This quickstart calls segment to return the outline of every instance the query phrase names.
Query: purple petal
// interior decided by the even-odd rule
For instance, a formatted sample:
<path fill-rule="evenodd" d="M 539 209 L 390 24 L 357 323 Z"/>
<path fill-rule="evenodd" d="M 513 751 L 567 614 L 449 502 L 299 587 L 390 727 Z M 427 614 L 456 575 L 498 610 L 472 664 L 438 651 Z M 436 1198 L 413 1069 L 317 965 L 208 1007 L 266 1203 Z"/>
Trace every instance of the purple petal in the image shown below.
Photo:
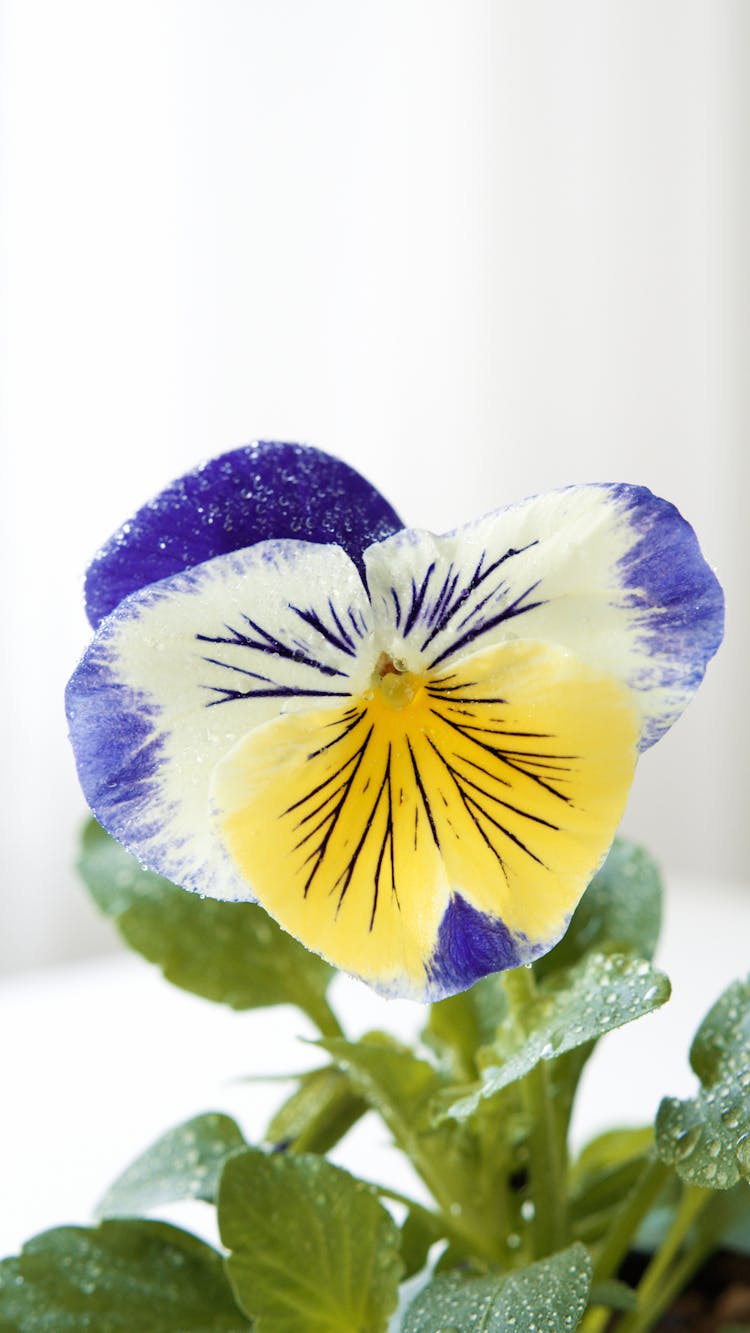
<path fill-rule="evenodd" d="M 239 550 L 268 539 L 295 539 L 342 546 L 362 572 L 361 552 L 368 546 L 397 532 L 404 526 L 396 513 L 375 488 L 347 464 L 312 447 L 284 443 L 260 442 L 231 451 L 206 463 L 173 482 L 124 524 L 97 554 L 88 570 L 85 590 L 87 614 L 94 628 L 130 593 L 220 555 Z"/>

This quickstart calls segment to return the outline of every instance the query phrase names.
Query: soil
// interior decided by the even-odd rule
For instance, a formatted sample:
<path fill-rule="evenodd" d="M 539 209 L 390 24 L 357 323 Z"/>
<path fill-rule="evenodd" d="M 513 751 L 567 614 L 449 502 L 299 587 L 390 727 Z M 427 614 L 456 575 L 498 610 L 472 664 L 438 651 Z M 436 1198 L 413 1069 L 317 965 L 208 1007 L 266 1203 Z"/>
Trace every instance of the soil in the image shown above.
<path fill-rule="evenodd" d="M 675 1303 L 656 1326 L 654 1333 L 742 1333 L 746 1330 L 750 1333 L 750 1257 L 727 1252 L 720 1252 L 711 1258 L 695 1277 L 690 1287 Z M 637 1282 L 644 1265 L 642 1257 L 633 1255 L 620 1275 L 631 1283 Z"/>

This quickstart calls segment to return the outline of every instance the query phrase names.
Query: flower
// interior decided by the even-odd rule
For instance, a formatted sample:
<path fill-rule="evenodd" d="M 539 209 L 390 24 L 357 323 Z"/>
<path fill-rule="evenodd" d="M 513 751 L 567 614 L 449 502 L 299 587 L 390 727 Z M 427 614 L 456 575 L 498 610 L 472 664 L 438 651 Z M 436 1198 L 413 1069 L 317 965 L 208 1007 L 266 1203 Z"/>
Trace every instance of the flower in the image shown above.
<path fill-rule="evenodd" d="M 636 485 L 575 485 L 498 510 L 443 537 L 405 528 L 379 492 L 346 465 L 312 448 L 262 442 L 224 455 L 173 484 L 120 529 L 94 560 L 87 577 L 87 605 L 97 633 L 68 685 L 68 717 L 83 790 L 97 819 L 148 867 L 201 894 L 229 900 L 256 900 L 304 944 L 384 993 L 432 1000 L 462 990 L 486 973 L 529 962 L 554 946 L 611 843 L 626 800 L 638 752 L 659 738 L 686 707 L 723 635 L 723 596 L 690 527 L 673 506 Z"/>

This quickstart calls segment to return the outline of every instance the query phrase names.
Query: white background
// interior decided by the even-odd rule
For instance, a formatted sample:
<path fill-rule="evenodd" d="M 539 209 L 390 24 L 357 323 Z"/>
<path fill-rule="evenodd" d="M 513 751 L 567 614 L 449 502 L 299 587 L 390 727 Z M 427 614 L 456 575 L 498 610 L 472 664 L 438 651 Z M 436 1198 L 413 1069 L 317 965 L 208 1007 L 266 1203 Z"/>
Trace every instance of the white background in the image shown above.
<path fill-rule="evenodd" d="M 750 6 L 742 0 L 71 0 L 7 0 L 2 9 L 3 358 L 6 430 L 1 473 L 3 838 L 0 966 L 8 968 L 112 946 L 68 870 L 82 804 L 65 738 L 61 690 L 88 636 L 79 601 L 82 572 L 95 547 L 145 498 L 198 460 L 257 436 L 309 441 L 347 458 L 374 479 L 410 523 L 441 530 L 521 495 L 580 479 L 620 479 L 644 483 L 680 504 L 728 587 L 729 626 L 725 648 L 688 716 L 642 764 L 625 827 L 651 845 L 670 869 L 745 879 L 748 714 L 743 686 L 749 646 L 746 591 L 750 180 Z"/>

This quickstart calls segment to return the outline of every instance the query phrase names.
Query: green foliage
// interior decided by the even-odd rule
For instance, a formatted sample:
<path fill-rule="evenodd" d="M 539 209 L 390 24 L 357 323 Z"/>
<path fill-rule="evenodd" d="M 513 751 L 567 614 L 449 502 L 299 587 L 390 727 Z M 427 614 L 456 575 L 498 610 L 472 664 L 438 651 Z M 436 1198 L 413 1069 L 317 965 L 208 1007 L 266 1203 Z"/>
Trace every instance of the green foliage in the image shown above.
<path fill-rule="evenodd" d="M 99 1217 L 109 1217 L 138 1215 L 164 1203 L 187 1199 L 199 1199 L 209 1202 L 215 1201 L 221 1169 L 228 1155 L 246 1146 L 242 1133 L 230 1117 L 216 1113 L 206 1113 L 170 1130 L 158 1140 L 123 1173 L 108 1190 L 98 1206 Z"/>
<path fill-rule="evenodd" d="M 539 988 L 519 1023 L 515 1015 L 510 1015 L 501 1025 L 492 1044 L 479 1052 L 477 1058 L 481 1073 L 480 1084 L 462 1096 L 442 1098 L 443 1114 L 462 1120 L 474 1113 L 481 1099 L 493 1097 L 504 1088 L 527 1075 L 540 1061 L 553 1059 L 596 1040 L 605 1033 L 627 1023 L 660 1006 L 670 997 L 669 980 L 648 962 L 620 954 L 591 953 L 572 965 L 552 974 Z"/>
<path fill-rule="evenodd" d="M 223 1173 L 218 1204 L 222 1242 L 229 1248 L 228 1270 L 239 1304 L 252 1319 L 258 1333 L 382 1333 L 396 1304 L 401 1271 L 398 1229 L 369 1186 L 315 1156 L 264 1153 L 250 1149 L 229 1159 Z"/>
<path fill-rule="evenodd" d="M 250 1326 L 233 1299 L 220 1255 L 193 1236 L 166 1224 L 137 1220 L 105 1222 L 96 1229 L 65 1227 L 45 1232 L 27 1243 L 19 1257 L 0 1262 L 0 1333 L 246 1333 Z"/>
<path fill-rule="evenodd" d="M 603 1306 L 610 1310 L 623 1311 L 633 1310 L 637 1308 L 637 1297 L 634 1291 L 627 1284 L 616 1279 L 611 1279 L 594 1283 L 591 1288 L 590 1295 L 590 1305 Z"/>
<path fill-rule="evenodd" d="M 648 1155 L 653 1149 L 653 1130 L 649 1127 L 641 1129 L 613 1130 L 598 1136 L 586 1146 L 571 1169 L 569 1177 L 569 1214 L 575 1236 L 589 1244 L 601 1238 L 613 1212 L 636 1183 L 643 1170 Z"/>
<path fill-rule="evenodd" d="M 325 994 L 334 969 L 280 929 L 261 907 L 254 904 L 222 902 L 198 897 L 145 869 L 92 819 L 85 828 L 78 866 L 83 879 L 100 910 L 114 920 L 128 945 L 161 968 L 166 978 L 176 986 L 240 1010 L 289 1003 L 303 1009 L 323 1031 L 331 1030 Z"/>
<path fill-rule="evenodd" d="M 665 1100 L 653 1130 L 615 1130 L 596 1138 L 569 1167 L 566 1139 L 581 1071 L 600 1036 L 660 1006 L 669 996 L 669 982 L 651 963 L 661 917 L 661 884 L 646 852 L 619 841 L 585 894 L 563 941 L 534 967 L 485 978 L 467 992 L 432 1006 L 415 1048 L 381 1031 L 347 1041 L 326 996 L 333 970 L 281 931 L 259 907 L 202 900 L 146 871 L 92 821 L 84 835 L 80 869 L 96 901 L 130 943 L 178 986 L 239 1009 L 293 1002 L 316 1022 L 332 1064 L 302 1075 L 265 1132 L 272 1153 L 247 1146 L 234 1120 L 217 1113 L 204 1114 L 165 1134 L 114 1183 L 99 1206 L 107 1220 L 96 1230 L 66 1227 L 34 1239 L 19 1257 L 0 1263 L 0 1333 L 241 1333 L 386 1333 L 401 1279 L 422 1272 L 432 1252 L 433 1275 L 398 1324 L 400 1333 L 459 1333 L 539 1327 L 549 1333 L 573 1333 L 589 1304 L 585 1333 L 603 1333 L 612 1310 L 621 1311 L 623 1333 L 648 1333 L 650 1303 L 663 1310 L 670 1290 L 723 1238 L 744 1251 L 750 1243 L 750 1097 L 750 983 L 731 986 L 704 1021 L 690 1055 L 702 1087 L 690 1101 Z M 378 1115 L 433 1197 L 430 1207 L 357 1180 L 322 1159 L 368 1110 Z M 183 1199 L 216 1202 L 226 1261 L 199 1240 L 162 1223 L 121 1218 Z M 620 1261 L 636 1236 L 654 1240 L 655 1256 L 636 1293 L 617 1279 Z M 400 1229 L 377 1195 L 406 1208 Z"/>
<path fill-rule="evenodd" d="M 324 1154 L 337 1144 L 367 1110 L 367 1103 L 352 1088 L 349 1078 L 337 1068 L 330 1066 L 301 1075 L 295 1091 L 274 1116 L 267 1129 L 266 1138 L 271 1145 L 291 1150 Z"/>
<path fill-rule="evenodd" d="M 496 1125 L 485 1143 L 481 1118 L 476 1116 L 472 1124 L 434 1123 L 432 1110 L 435 1099 L 446 1089 L 446 1075 L 385 1033 L 369 1033 L 357 1043 L 334 1038 L 319 1043 L 332 1054 L 364 1101 L 383 1118 L 399 1148 L 403 1151 L 443 1209 L 448 1224 L 443 1234 L 451 1234 L 454 1258 L 479 1257 L 496 1253 L 508 1224 L 504 1202 L 505 1182 L 511 1166 L 512 1141 L 511 1134 L 498 1135 Z M 513 1116 L 508 1115 L 508 1130 L 513 1128 Z"/>
<path fill-rule="evenodd" d="M 431 1246 L 443 1238 L 443 1232 L 438 1221 L 423 1208 L 414 1205 L 408 1212 L 401 1229 L 400 1251 L 404 1269 L 404 1278 L 408 1278 L 422 1270 L 426 1263 Z"/>
<path fill-rule="evenodd" d="M 427 1022 L 422 1035 L 427 1046 L 433 1050 L 454 1082 L 468 1081 L 477 1077 L 476 1052 L 490 1042 L 500 1024 L 507 1015 L 508 1005 L 501 973 L 482 978 L 467 991 L 433 1004 L 430 1008 Z"/>
<path fill-rule="evenodd" d="M 658 867 L 647 851 L 622 839 L 616 839 L 603 866 L 591 881 L 573 917 L 566 933 L 556 947 L 533 965 L 536 976 L 543 977 L 577 962 L 591 951 L 608 951 L 631 954 L 649 960 L 653 958 L 660 931 L 662 915 L 662 881 Z"/>
<path fill-rule="evenodd" d="M 423 1131 L 430 1129 L 428 1110 L 431 1098 L 444 1085 L 440 1073 L 426 1060 L 419 1057 L 410 1049 L 385 1032 L 370 1032 L 354 1043 L 341 1038 L 324 1039 L 319 1044 L 330 1053 L 367 1105 L 379 1112 L 400 1146 L 413 1156 Z"/>
<path fill-rule="evenodd" d="M 591 1281 L 592 1266 L 590 1256 L 582 1245 L 577 1244 L 564 1251 L 513 1273 L 474 1276 L 461 1272 L 441 1275 L 422 1290 L 407 1312 L 402 1333 L 478 1333 L 507 1333 L 507 1329 L 527 1330 L 544 1329 L 546 1333 L 570 1333 L 577 1328 L 586 1308 Z"/>
<path fill-rule="evenodd" d="M 656 1123 L 656 1145 L 662 1160 L 672 1165 L 684 1181 L 711 1189 L 729 1189 L 741 1179 L 750 1180 L 750 984 L 750 980 L 731 984 L 706 1016 L 697 1033 L 690 1052 L 691 1065 L 702 1085 L 694 1098 L 684 1100 L 665 1098 L 660 1105 Z"/>

